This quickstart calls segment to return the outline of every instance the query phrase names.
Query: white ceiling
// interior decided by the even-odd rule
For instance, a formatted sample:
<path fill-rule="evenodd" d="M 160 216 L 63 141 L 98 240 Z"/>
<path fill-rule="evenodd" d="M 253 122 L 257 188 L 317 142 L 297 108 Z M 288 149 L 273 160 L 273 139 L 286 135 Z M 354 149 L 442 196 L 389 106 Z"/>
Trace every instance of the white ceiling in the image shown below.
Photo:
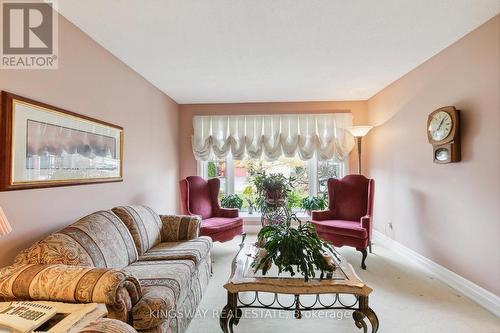
<path fill-rule="evenodd" d="M 248 102 L 333 100 L 363 100 L 369 98 L 386 86 L 500 12 L 500 1 L 494 0 L 256 0 L 60 0 L 58 9 L 62 14 L 99 43 L 179 103 Z"/>

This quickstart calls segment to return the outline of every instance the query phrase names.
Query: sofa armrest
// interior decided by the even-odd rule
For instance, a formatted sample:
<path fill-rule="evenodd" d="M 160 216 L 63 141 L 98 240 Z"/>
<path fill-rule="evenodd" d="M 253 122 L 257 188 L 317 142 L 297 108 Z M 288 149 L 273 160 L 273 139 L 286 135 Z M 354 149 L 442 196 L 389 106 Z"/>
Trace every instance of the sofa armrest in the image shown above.
<path fill-rule="evenodd" d="M 163 242 L 172 242 L 184 240 L 190 240 L 199 237 L 199 233 L 201 226 L 201 217 L 197 215 L 160 215 L 162 223 L 162 229 L 161 236 Z"/>
<path fill-rule="evenodd" d="M 176 315 L 175 296 L 171 289 L 163 287 L 153 287 L 151 288 L 147 288 L 141 300 L 133 307 L 132 311 L 133 325 L 135 329 L 142 331 L 153 331 L 162 332 L 163 326 L 168 328 L 171 320 Z"/>
<path fill-rule="evenodd" d="M 235 218 L 239 217 L 239 210 L 236 208 L 219 208 L 218 213 L 219 217 L 228 218 Z"/>
<path fill-rule="evenodd" d="M 334 219 L 334 216 L 333 211 L 329 210 L 324 210 L 322 211 L 313 211 L 311 212 L 311 216 L 312 220 L 317 221 L 330 220 Z"/>
<path fill-rule="evenodd" d="M 142 291 L 138 280 L 123 270 L 104 268 L 97 268 L 56 264 L 49 265 L 37 264 L 9 266 L 0 269 L 0 297 L 12 300 L 28 300 L 57 301 L 73 303 L 103 303 L 107 306 L 110 318 L 118 319 L 127 322 L 133 305 L 137 303 L 142 295 Z"/>
<path fill-rule="evenodd" d="M 77 332 L 82 333 L 107 333 L 111 332 L 122 333 L 138 333 L 135 329 L 126 323 L 115 319 L 104 318 L 100 318 L 86 325 L 86 326 Z"/>

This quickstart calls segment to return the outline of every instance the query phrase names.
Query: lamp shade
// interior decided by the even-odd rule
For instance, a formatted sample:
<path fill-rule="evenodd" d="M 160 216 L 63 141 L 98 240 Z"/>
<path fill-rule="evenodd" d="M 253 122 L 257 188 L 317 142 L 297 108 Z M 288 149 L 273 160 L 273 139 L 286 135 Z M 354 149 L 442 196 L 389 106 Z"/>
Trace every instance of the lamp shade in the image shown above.
<path fill-rule="evenodd" d="M 0 208 L 0 237 L 6 235 L 12 231 L 12 229 L 1 207 Z"/>
<path fill-rule="evenodd" d="M 373 127 L 374 126 L 352 126 L 354 127 L 350 127 L 349 130 L 354 137 L 362 137 L 366 135 Z"/>

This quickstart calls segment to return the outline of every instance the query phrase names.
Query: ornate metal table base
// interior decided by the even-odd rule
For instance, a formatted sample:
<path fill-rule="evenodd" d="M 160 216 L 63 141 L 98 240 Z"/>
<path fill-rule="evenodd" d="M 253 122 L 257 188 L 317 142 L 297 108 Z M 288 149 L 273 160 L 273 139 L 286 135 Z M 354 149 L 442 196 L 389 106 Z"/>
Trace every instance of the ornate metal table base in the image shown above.
<path fill-rule="evenodd" d="M 221 312 L 220 321 L 219 319 L 221 329 L 225 333 L 233 333 L 233 325 L 238 325 L 242 312 L 237 306 L 238 298 L 238 294 L 230 293 L 228 291 L 228 302 Z"/>
<path fill-rule="evenodd" d="M 255 298 L 250 302 L 244 302 L 239 298 L 238 293 L 234 293 L 228 292 L 228 301 L 226 305 L 223 309 L 220 318 L 220 327 L 224 333 L 233 333 L 233 326 L 238 324 L 242 314 L 242 308 L 250 308 L 294 311 L 294 317 L 301 320 L 303 311 L 322 310 L 342 310 L 353 311 L 352 315 L 356 325 L 359 329 L 363 329 L 363 333 L 368 333 L 368 327 L 365 318 L 370 322 L 371 332 L 374 333 L 378 332 L 379 322 L 375 312 L 368 306 L 368 296 L 362 296 L 352 295 L 355 299 L 354 304 L 344 304 L 339 295 L 335 293 L 333 301 L 329 304 L 324 304 L 320 294 L 315 295 L 316 299 L 312 305 L 304 305 L 300 299 L 300 295 L 295 295 L 293 303 L 284 305 L 280 302 L 278 293 L 274 293 L 274 298 L 272 302 L 267 304 L 262 302 L 259 296 L 259 292 L 255 292 Z"/>
<path fill-rule="evenodd" d="M 364 320 L 365 316 L 371 324 L 372 330 L 373 333 L 377 332 L 379 327 L 379 323 L 378 318 L 375 312 L 369 307 L 368 302 L 368 296 L 358 296 L 359 303 L 358 310 L 353 312 L 353 318 L 357 327 L 359 328 L 363 328 L 363 333 L 367 333 L 367 328 L 366 324 Z"/>
<path fill-rule="evenodd" d="M 227 305 L 223 309 L 220 318 L 220 327 L 224 333 L 233 333 L 234 326 L 238 324 L 241 317 L 243 308 L 252 308 L 274 310 L 294 311 L 294 318 L 301 319 L 304 311 L 323 310 L 337 310 L 352 311 L 352 315 L 355 325 L 365 333 L 371 328 L 371 333 L 377 333 L 379 326 L 378 318 L 375 313 L 369 306 L 368 297 L 373 290 L 358 278 L 352 266 L 335 251 L 336 275 L 330 279 L 304 281 L 303 277 L 293 277 L 282 274 L 261 276 L 251 269 L 253 261 L 258 251 L 255 244 L 241 243 L 239 251 L 232 263 L 231 275 L 228 281 L 224 286 L 228 293 Z M 270 296 L 265 303 L 261 297 L 263 293 Z M 353 301 L 346 301 L 345 297 L 350 297 Z M 248 295 L 252 296 L 250 298 L 242 297 Z M 288 295 L 287 300 L 283 298 Z"/>

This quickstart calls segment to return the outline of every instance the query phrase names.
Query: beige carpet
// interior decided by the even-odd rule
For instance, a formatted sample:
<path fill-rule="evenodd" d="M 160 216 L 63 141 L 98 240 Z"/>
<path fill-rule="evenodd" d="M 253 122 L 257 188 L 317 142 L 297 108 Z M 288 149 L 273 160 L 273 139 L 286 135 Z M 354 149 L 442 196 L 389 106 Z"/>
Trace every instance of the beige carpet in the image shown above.
<path fill-rule="evenodd" d="M 365 272 L 359 268 L 360 253 L 348 248 L 341 248 L 340 251 L 354 267 L 359 276 L 374 290 L 370 298 L 370 305 L 377 314 L 380 322 L 380 333 L 422 333 L 426 332 L 445 333 L 500 333 L 500 319 L 445 284 L 433 278 L 400 256 L 382 246 L 374 244 L 374 253 L 368 256 L 367 263 L 368 268 Z M 334 313 L 327 318 L 328 313 L 307 314 L 309 317 L 298 320 L 293 318 L 293 312 L 278 313 L 274 311 L 245 311 L 245 316 L 235 328 L 235 332 L 308 332 L 312 333 L 353 332 L 362 332 L 356 328 L 350 315 L 339 319 L 344 313 Z M 229 276 L 231 262 L 238 249 L 239 238 L 223 244 L 215 243 L 212 252 L 214 262 L 214 275 L 203 297 L 197 316 L 190 325 L 187 333 L 210 332 L 221 332 L 217 316 L 226 302 L 226 293 L 223 287 Z"/>

